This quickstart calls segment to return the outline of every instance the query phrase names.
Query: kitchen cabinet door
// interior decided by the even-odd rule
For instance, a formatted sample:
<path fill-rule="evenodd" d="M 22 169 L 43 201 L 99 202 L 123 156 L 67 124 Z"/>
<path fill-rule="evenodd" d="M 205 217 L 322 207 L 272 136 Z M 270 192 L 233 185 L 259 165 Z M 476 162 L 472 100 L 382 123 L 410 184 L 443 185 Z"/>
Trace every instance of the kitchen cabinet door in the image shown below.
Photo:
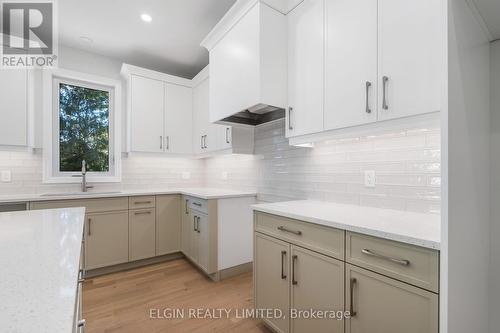
<path fill-rule="evenodd" d="M 133 210 L 129 212 L 129 260 L 132 261 L 154 257 L 156 252 L 155 219 L 155 208 L 150 208 L 148 209 Z"/>
<path fill-rule="evenodd" d="M 263 320 L 275 331 L 281 333 L 285 333 L 289 332 L 289 321 L 290 295 L 289 291 L 291 275 L 290 268 L 290 244 L 264 235 L 259 233 L 254 233 L 254 285 L 255 309 L 279 309 L 285 317 L 277 318 L 264 318 Z"/>
<path fill-rule="evenodd" d="M 292 245 L 291 255 L 292 253 L 291 276 L 292 280 L 291 289 L 291 308 L 299 311 L 303 310 L 318 309 L 328 311 L 344 311 L 344 262 Z M 290 318 L 291 333 L 306 333 L 310 332 L 321 333 L 344 333 L 344 321 L 330 318 L 324 319 L 298 318 Z"/>
<path fill-rule="evenodd" d="M 208 215 L 204 214 L 197 214 L 198 219 L 197 223 L 198 243 L 198 264 L 204 271 L 208 273 L 213 273 L 209 270 L 210 250 L 210 237 L 209 222 Z"/>
<path fill-rule="evenodd" d="M 190 154 L 192 151 L 192 144 L 193 136 L 192 132 L 193 114 L 193 99 L 192 88 L 166 83 L 165 86 L 165 133 L 164 142 L 165 152 L 176 154 Z"/>
<path fill-rule="evenodd" d="M 325 130 L 329 130 L 375 122 L 377 117 L 377 0 L 325 0 L 326 35 L 325 84 L 325 111 L 324 116 Z"/>
<path fill-rule="evenodd" d="M 346 264 L 346 308 L 351 311 L 351 319 L 346 321 L 346 333 L 402 333 L 438 333 L 438 295 L 361 268 Z"/>
<path fill-rule="evenodd" d="M 441 110 L 442 61 L 443 28 L 441 24 L 442 11 L 440 2 L 433 0 L 407 1 L 394 0 L 379 0 L 379 80 L 378 84 L 379 96 L 379 107 L 378 120 L 384 120 L 437 111 Z"/>
<path fill-rule="evenodd" d="M 164 195 L 156 197 L 156 255 L 158 256 L 181 251 L 181 197 L 178 195 Z"/>
<path fill-rule="evenodd" d="M 288 25 L 288 106 L 286 114 L 286 136 L 291 137 L 323 131 L 324 87 L 324 0 L 305 0 L 287 15 Z"/>
<path fill-rule="evenodd" d="M 165 93 L 164 82 L 157 80 L 134 75 L 131 75 L 130 84 L 130 100 L 131 104 L 130 117 L 130 136 L 131 150 L 138 152 L 164 152 L 164 95 Z"/>
<path fill-rule="evenodd" d="M 193 153 L 198 154 L 205 152 L 206 148 L 203 148 L 206 146 L 205 141 L 205 136 L 209 137 L 208 136 L 209 114 L 209 80 L 208 78 L 193 88 Z"/>
<path fill-rule="evenodd" d="M 229 149 L 232 148 L 232 126 L 217 125 L 216 142 L 216 149 L 219 150 Z"/>
<path fill-rule="evenodd" d="M 191 213 L 189 207 L 189 199 L 183 196 L 182 201 L 182 207 L 181 214 L 182 218 L 181 227 L 181 245 L 182 251 L 187 257 L 191 257 L 191 232 L 193 228 L 192 219 Z"/>
<path fill-rule="evenodd" d="M 87 270 L 124 263 L 128 261 L 129 257 L 129 217 L 127 211 L 118 211 L 116 212 L 88 214 L 86 217 L 85 226 L 86 233 L 85 238 L 86 256 L 85 254 L 86 268 Z"/>
<path fill-rule="evenodd" d="M 17 69 L 6 69 L 1 71 L 0 76 L 0 100 L 2 104 L 0 111 L 0 145 L 13 146 L 28 146 L 28 74 L 27 70 Z"/>

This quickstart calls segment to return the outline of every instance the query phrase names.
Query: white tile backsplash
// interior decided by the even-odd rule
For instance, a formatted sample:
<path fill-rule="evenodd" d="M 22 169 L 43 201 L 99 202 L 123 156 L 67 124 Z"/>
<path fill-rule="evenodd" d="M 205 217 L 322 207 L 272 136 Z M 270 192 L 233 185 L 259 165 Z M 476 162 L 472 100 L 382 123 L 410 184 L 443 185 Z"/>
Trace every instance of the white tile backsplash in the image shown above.
<path fill-rule="evenodd" d="M 175 158 L 152 154 L 132 154 L 122 159 L 122 183 L 94 184 L 97 190 L 157 189 L 162 187 L 205 186 L 257 191 L 261 201 L 277 201 L 299 199 L 312 199 L 423 212 L 440 213 L 440 128 L 423 128 L 377 135 L 325 141 L 312 148 L 290 147 L 285 136 L 284 121 L 278 121 L 256 127 L 255 140 L 255 155 L 225 155 L 205 159 Z M 0 170 L 12 170 L 12 179 L 11 183 L 0 183 L 0 195 L 76 191 L 80 190 L 78 184 L 62 185 L 42 184 L 42 151 L 30 152 L 0 151 Z M 375 188 L 364 187 L 364 170 L 375 170 L 377 177 L 377 184 Z"/>
<path fill-rule="evenodd" d="M 310 199 L 423 212 L 440 213 L 440 130 L 438 126 L 431 128 L 420 128 L 403 131 L 388 132 L 383 134 L 331 140 L 316 144 L 314 148 L 289 147 L 285 134 L 284 121 L 278 121 L 256 127 L 255 140 L 255 156 L 244 156 L 234 155 L 217 157 L 205 160 L 205 185 L 210 186 L 228 188 L 256 190 L 259 194 L 259 199 L 263 201 L 278 201 L 294 199 Z M 373 188 L 364 187 L 364 170 L 375 170 L 377 175 L 377 186 Z M 228 172 L 228 180 L 220 177 L 221 172 Z"/>

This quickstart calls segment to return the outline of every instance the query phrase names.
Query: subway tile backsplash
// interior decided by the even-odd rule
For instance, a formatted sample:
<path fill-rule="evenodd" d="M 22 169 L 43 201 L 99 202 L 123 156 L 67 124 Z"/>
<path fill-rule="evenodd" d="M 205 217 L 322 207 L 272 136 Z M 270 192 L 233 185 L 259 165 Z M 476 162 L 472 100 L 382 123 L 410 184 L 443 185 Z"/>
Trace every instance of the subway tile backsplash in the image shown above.
<path fill-rule="evenodd" d="M 263 201 L 277 201 L 299 199 L 310 199 L 422 212 L 440 213 L 440 131 L 439 126 L 392 132 L 378 135 L 357 137 L 337 140 L 331 140 L 316 144 L 314 148 L 289 147 L 285 134 L 284 120 L 257 126 L 255 136 L 255 156 L 234 155 L 211 158 L 205 161 L 205 182 L 206 186 L 255 190 L 259 193 L 259 199 Z M 364 187 L 364 174 L 365 170 L 375 170 L 378 183 L 375 188 Z"/>
<path fill-rule="evenodd" d="M 278 201 L 300 199 L 310 199 L 422 212 L 440 213 L 440 170 L 440 132 L 439 127 L 413 129 L 370 136 L 363 136 L 338 140 L 331 140 L 316 144 L 314 148 L 290 147 L 285 136 L 284 120 L 258 126 L 255 130 L 255 155 L 226 155 L 206 159 L 172 158 L 151 154 L 132 154 L 122 159 L 122 182 L 113 184 L 95 184 L 95 190 L 119 190 L 152 189 L 171 187 L 205 186 L 258 191 L 260 201 Z M 42 183 L 42 153 L 0 151 L 0 170 L 12 170 L 12 183 L 0 183 L 0 195 L 73 191 L 79 191 L 79 184 L 63 185 L 48 185 Z M 364 187 L 364 174 L 365 170 L 375 170 L 378 183 L 375 188 Z"/>

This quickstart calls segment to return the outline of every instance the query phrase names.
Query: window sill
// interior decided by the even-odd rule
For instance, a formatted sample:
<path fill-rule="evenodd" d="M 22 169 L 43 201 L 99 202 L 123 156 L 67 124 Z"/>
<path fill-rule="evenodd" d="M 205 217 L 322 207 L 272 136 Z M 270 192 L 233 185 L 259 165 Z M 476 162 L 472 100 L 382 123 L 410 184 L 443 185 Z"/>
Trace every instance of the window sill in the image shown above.
<path fill-rule="evenodd" d="M 63 176 L 61 177 L 49 177 L 44 179 L 43 183 L 48 184 L 80 184 L 82 181 L 81 177 L 67 177 Z M 87 183 L 118 183 L 122 181 L 121 176 L 87 176 Z"/>

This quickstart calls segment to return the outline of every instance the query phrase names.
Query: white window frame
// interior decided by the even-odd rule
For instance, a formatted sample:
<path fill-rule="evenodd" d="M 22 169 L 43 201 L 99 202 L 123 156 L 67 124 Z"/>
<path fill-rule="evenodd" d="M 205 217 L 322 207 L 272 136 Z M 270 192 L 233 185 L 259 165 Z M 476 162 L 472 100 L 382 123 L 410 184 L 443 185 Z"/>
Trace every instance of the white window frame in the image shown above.
<path fill-rule="evenodd" d="M 51 70 L 43 70 L 43 100 L 44 118 L 43 135 L 43 177 L 44 183 L 81 183 L 81 178 L 73 177 L 82 173 L 78 172 L 61 172 L 59 169 L 59 83 L 79 86 L 87 88 L 101 90 L 109 92 L 110 103 L 109 110 L 109 172 L 88 172 L 87 177 L 87 182 L 121 182 L 121 120 L 122 106 L 121 83 L 120 81 L 78 72 L 60 69 L 55 69 Z"/>

